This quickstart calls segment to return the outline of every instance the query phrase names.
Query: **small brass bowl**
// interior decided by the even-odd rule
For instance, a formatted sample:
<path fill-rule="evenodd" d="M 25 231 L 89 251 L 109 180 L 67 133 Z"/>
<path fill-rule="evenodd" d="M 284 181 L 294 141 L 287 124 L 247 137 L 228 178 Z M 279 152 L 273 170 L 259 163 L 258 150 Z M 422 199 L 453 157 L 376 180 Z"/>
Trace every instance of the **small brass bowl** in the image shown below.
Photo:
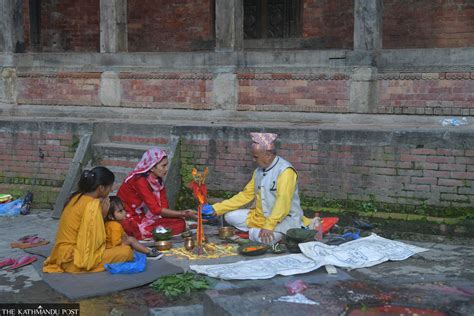
<path fill-rule="evenodd" d="M 157 241 L 156 243 L 155 241 L 155 246 L 159 251 L 168 250 L 172 248 L 172 242 L 170 241 Z"/>
<path fill-rule="evenodd" d="M 219 228 L 219 238 L 223 240 L 228 239 L 226 238 L 231 237 L 233 236 L 235 232 L 235 228 L 234 227 L 226 226 L 228 227 L 223 227 Z"/>

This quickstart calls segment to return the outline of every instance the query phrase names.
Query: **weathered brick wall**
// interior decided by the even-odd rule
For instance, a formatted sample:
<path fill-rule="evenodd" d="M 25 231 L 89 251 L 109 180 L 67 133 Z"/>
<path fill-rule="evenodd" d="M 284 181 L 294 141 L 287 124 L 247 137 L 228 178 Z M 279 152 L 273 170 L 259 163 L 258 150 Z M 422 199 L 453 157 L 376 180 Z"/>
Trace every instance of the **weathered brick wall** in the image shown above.
<path fill-rule="evenodd" d="M 474 2 L 469 0 L 460 1 L 444 0 L 384 0 L 383 37 L 383 48 L 433 48 L 456 47 L 472 47 L 474 44 L 474 12 Z"/>
<path fill-rule="evenodd" d="M 100 105 L 101 103 L 99 99 L 100 73 L 48 73 L 19 73 L 17 83 L 18 94 L 17 101 L 20 104 L 37 104 L 60 105 Z"/>
<path fill-rule="evenodd" d="M 267 130 L 279 134 L 279 154 L 290 161 L 299 172 L 300 192 L 306 197 L 338 201 L 342 203 L 360 203 L 369 201 L 386 210 L 412 212 L 416 209 L 422 213 L 441 216 L 461 214 L 472 207 L 474 199 L 474 138 L 470 128 L 452 129 L 443 128 L 386 130 L 382 129 L 302 128 L 294 129 L 283 128 Z M 0 191 L 20 195 L 31 189 L 35 194 L 35 207 L 49 207 L 53 204 L 70 164 L 80 135 L 93 130 L 90 126 L 86 132 L 74 124 L 59 123 L 4 122 L 0 124 Z M 173 136 L 181 136 L 181 155 L 182 171 L 194 166 L 211 168 L 207 181 L 210 190 L 237 192 L 248 182 L 255 167 L 250 150 L 249 132 L 263 129 L 225 126 L 220 127 L 184 126 L 159 126 L 102 124 L 94 126 L 96 140 L 107 136 L 110 142 L 143 145 L 167 145 Z M 132 160 L 128 150 L 116 157 L 103 156 L 99 158 L 101 164 L 118 169 L 116 188 L 120 183 L 121 179 L 132 170 L 142 153 L 135 149 Z M 44 157 L 40 159 L 40 147 Z"/>
<path fill-rule="evenodd" d="M 378 83 L 379 91 L 379 107 L 378 111 L 382 113 L 390 113 L 442 115 L 474 115 L 474 73 L 402 73 L 380 74 Z"/>
<path fill-rule="evenodd" d="M 353 45 L 354 16 L 353 0 L 341 0 L 337 1 L 327 0 L 304 0 L 303 9 L 302 38 L 312 38 L 320 44 L 316 45 L 325 48 L 337 48 L 352 49 Z"/>
<path fill-rule="evenodd" d="M 238 111 L 310 112 L 333 113 L 349 113 L 351 74 L 347 73 L 243 73 L 237 73 L 238 87 Z M 403 73 L 379 73 L 378 78 L 378 104 L 375 112 L 393 114 L 446 115 L 459 115 L 470 116 L 474 115 L 474 72 L 463 72 L 419 73 L 405 72 Z M 214 101 L 214 76 L 210 73 L 169 72 L 163 73 L 153 72 L 147 73 L 121 72 L 119 76 L 121 85 L 121 106 L 141 108 L 207 110 L 216 108 Z M 19 72 L 17 80 L 17 103 L 22 104 L 77 105 L 101 106 L 100 97 L 101 73 L 61 72 Z"/>
<path fill-rule="evenodd" d="M 79 1 L 69 0 L 63 0 L 61 1 L 42 1 L 41 6 L 41 43 L 43 51 L 87 51 L 98 52 L 100 44 L 100 1 L 94 0 L 83 0 Z"/>
<path fill-rule="evenodd" d="M 384 205 L 389 210 L 410 212 L 417 208 L 432 215 L 451 215 L 462 209 L 472 208 L 474 197 L 474 141 L 469 131 L 426 130 L 422 131 L 342 130 L 289 130 L 271 130 L 281 135 L 279 154 L 289 160 L 299 172 L 300 191 L 305 196 L 331 200 L 364 202 L 372 200 L 375 204 Z M 250 180 L 254 165 L 250 151 L 248 136 L 249 129 L 218 128 L 207 131 L 201 128 L 188 128 L 182 133 L 182 165 L 210 166 L 210 172 L 207 182 L 210 190 L 234 191 L 239 190 Z"/>
<path fill-rule="evenodd" d="M 151 52 L 160 51 L 191 51 L 214 48 L 214 34 L 213 1 L 209 0 L 182 0 L 178 1 L 160 0 L 128 0 L 128 28 L 129 50 L 133 52 L 138 51 L 142 52 L 147 51 Z"/>
<path fill-rule="evenodd" d="M 162 0 L 129 0 L 128 5 L 128 29 L 129 51 L 133 52 L 140 51 L 191 51 L 214 48 L 214 2 L 210 0 L 199 1 L 195 0 L 166 1 Z M 383 48 L 469 47 L 474 45 L 474 4 L 468 0 L 461 1 L 443 0 L 384 0 L 383 32 Z M 77 1 L 41 1 L 41 36 L 43 51 L 99 51 L 100 31 L 100 20 L 99 1 L 91 0 Z M 302 38 L 315 39 L 311 47 L 352 49 L 353 45 L 353 0 L 304 0 L 302 18 Z M 25 43 L 29 49 L 29 13 L 28 0 L 23 0 Z"/>
<path fill-rule="evenodd" d="M 77 141 L 70 127 L 60 125 L 24 122 L 1 122 L 0 127 L 0 192 L 12 194 L 16 197 L 21 197 L 28 191 L 32 191 L 34 195 L 33 208 L 49 208 L 54 203 L 59 192 L 75 152 Z"/>
<path fill-rule="evenodd" d="M 211 74 L 173 73 L 135 73 L 122 73 L 120 75 L 122 86 L 122 105 L 130 107 L 171 108 L 196 109 L 210 109 L 212 106 L 212 89 L 213 83 Z"/>
<path fill-rule="evenodd" d="M 212 96 L 213 78 L 212 74 L 186 73 L 120 73 L 122 105 L 129 107 L 167 108 L 198 109 L 212 109 Z M 18 74 L 17 88 L 18 92 L 17 103 L 22 104 L 74 105 L 81 105 L 100 106 L 101 102 L 99 97 L 101 80 L 101 73 L 67 72 L 44 72 L 40 73 L 24 72 Z"/>
<path fill-rule="evenodd" d="M 238 110 L 263 111 L 283 111 L 314 112 L 348 112 L 349 96 L 349 92 L 350 88 L 349 83 L 350 75 L 341 73 L 335 74 L 297 74 L 285 73 L 263 74 L 247 74 L 243 73 L 238 75 L 239 85 L 239 101 Z"/>

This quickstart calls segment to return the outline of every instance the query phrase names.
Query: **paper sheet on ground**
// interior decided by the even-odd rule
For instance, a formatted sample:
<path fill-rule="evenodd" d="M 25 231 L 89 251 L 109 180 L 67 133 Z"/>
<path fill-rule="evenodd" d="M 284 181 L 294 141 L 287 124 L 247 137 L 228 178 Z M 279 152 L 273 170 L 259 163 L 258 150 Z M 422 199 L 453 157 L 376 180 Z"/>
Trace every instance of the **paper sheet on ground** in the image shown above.
<path fill-rule="evenodd" d="M 205 274 L 212 277 L 230 280 L 231 279 L 268 279 L 273 277 L 278 274 L 285 275 L 285 276 L 309 272 L 318 268 L 322 265 L 309 258 L 301 254 L 293 254 L 289 255 L 252 260 L 241 261 L 228 264 L 204 265 L 190 265 L 190 268 L 198 273 Z"/>
<path fill-rule="evenodd" d="M 329 246 L 319 242 L 312 242 L 300 244 L 300 248 L 304 254 L 298 254 L 235 262 L 237 263 L 210 265 L 191 265 L 190 268 L 199 273 L 218 278 L 227 279 L 266 279 L 271 278 L 278 274 L 287 276 L 288 275 L 307 273 L 327 264 L 352 269 L 372 266 L 388 260 L 400 261 L 406 259 L 414 254 L 429 250 L 423 248 L 383 238 L 374 234 L 373 235 L 346 243 L 339 246 Z"/>
<path fill-rule="evenodd" d="M 331 246 L 318 242 L 311 242 L 300 244 L 299 246 L 303 254 L 317 262 L 321 262 L 324 265 L 333 265 L 338 267 L 354 269 L 357 268 L 370 267 L 389 260 L 396 261 L 404 260 L 417 253 L 427 251 L 428 249 L 423 248 L 396 241 L 390 240 L 374 234 L 367 237 L 362 238 L 336 246 Z"/>

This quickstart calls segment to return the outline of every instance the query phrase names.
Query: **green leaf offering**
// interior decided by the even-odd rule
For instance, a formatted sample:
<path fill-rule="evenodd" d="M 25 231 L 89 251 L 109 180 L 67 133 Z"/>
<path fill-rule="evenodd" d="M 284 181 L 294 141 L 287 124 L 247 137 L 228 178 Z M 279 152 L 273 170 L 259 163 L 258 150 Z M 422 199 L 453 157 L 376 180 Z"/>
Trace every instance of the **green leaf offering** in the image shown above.
<path fill-rule="evenodd" d="M 187 295 L 196 290 L 202 290 L 209 289 L 210 287 L 208 280 L 205 278 L 192 273 L 187 272 L 182 274 L 178 274 L 161 277 L 161 278 L 153 282 L 150 286 L 156 291 L 164 294 L 167 298 L 172 300 L 176 299 L 184 294 Z"/>

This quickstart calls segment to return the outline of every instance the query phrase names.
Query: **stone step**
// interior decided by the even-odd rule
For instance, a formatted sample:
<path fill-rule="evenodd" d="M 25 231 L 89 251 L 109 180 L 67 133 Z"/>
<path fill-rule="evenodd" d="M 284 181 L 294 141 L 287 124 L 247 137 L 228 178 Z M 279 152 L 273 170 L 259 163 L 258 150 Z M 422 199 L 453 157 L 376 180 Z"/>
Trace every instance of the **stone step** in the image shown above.
<path fill-rule="evenodd" d="M 143 153 L 154 146 L 149 145 L 135 144 L 126 143 L 110 142 L 106 142 L 100 143 L 93 144 L 93 149 L 96 155 L 101 160 L 105 160 L 104 158 L 115 160 L 122 160 L 122 159 L 133 162 L 137 162 L 142 158 Z M 172 150 L 170 145 L 164 145 L 160 144 L 158 147 L 166 151 L 171 161 L 174 154 L 174 150 Z"/>

